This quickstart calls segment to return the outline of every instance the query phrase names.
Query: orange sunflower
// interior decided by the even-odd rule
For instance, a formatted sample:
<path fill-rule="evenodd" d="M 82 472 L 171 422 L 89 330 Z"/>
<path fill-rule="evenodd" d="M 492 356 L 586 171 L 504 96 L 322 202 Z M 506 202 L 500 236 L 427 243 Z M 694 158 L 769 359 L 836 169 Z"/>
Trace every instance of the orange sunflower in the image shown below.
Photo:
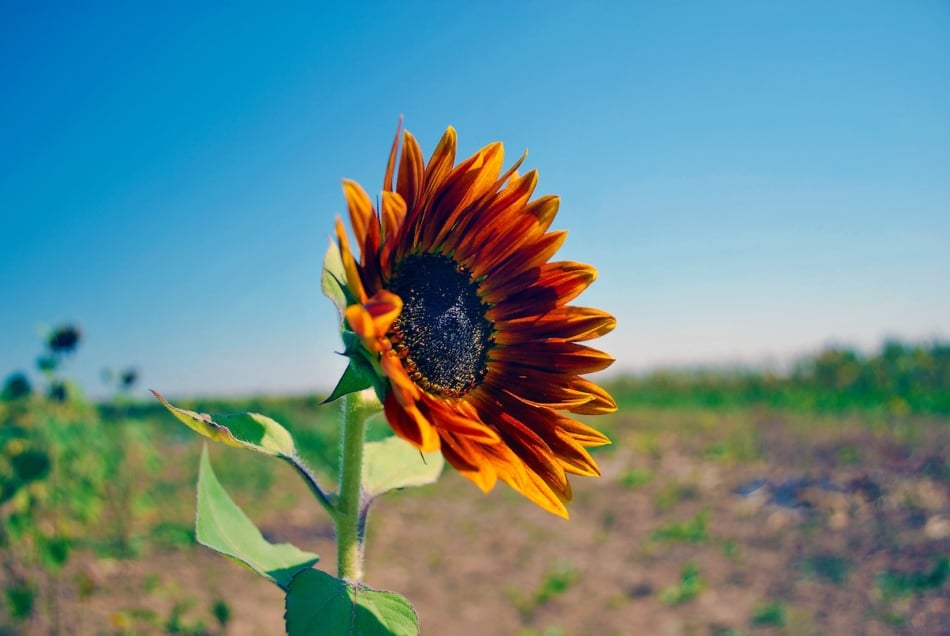
<path fill-rule="evenodd" d="M 336 232 L 345 279 L 345 328 L 359 346 L 346 352 L 372 368 L 388 422 L 396 434 L 425 452 L 440 450 L 450 464 L 487 493 L 499 478 L 546 510 L 565 517 L 572 493 L 567 474 L 599 475 L 599 469 L 585 448 L 610 443 L 607 437 L 565 413 L 600 414 L 614 411 L 617 406 L 607 392 L 581 375 L 607 368 L 614 360 L 607 354 L 578 343 L 601 336 L 614 328 L 616 319 L 601 310 L 568 305 L 596 279 L 596 270 L 587 264 L 550 260 L 566 238 L 565 231 L 548 231 L 558 209 L 559 198 L 548 195 L 530 201 L 538 179 L 534 170 L 520 176 L 516 173 L 525 156 L 503 173 L 503 145 L 493 142 L 456 166 L 456 132 L 449 127 L 426 164 L 418 144 L 409 132 L 402 133 L 402 151 L 397 163 L 399 130 L 389 155 L 379 212 L 359 184 L 345 179 L 343 186 L 360 259 L 356 261 L 341 220 L 337 219 Z"/>

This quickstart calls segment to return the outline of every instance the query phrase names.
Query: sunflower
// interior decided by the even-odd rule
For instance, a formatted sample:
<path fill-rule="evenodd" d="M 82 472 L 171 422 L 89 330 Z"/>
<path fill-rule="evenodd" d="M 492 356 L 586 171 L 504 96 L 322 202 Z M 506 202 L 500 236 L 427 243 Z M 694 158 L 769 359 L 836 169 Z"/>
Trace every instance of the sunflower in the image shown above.
<path fill-rule="evenodd" d="M 487 493 L 499 478 L 541 507 L 565 518 L 572 493 L 567 474 L 599 475 L 599 469 L 586 448 L 610 443 L 607 437 L 567 414 L 604 414 L 617 408 L 607 392 L 581 375 L 607 368 L 614 360 L 607 354 L 578 343 L 601 336 L 614 328 L 616 319 L 602 310 L 568 305 L 596 279 L 596 270 L 587 264 L 550 260 L 567 237 L 565 231 L 548 231 L 560 204 L 557 197 L 548 195 L 530 201 L 537 182 L 537 172 L 517 173 L 524 156 L 503 173 L 503 144 L 492 143 L 456 165 L 456 133 L 450 126 L 425 164 L 417 140 L 408 131 L 397 134 L 390 152 L 378 212 L 366 192 L 353 180 L 342 183 L 359 257 L 357 261 L 340 218 L 336 221 L 336 234 L 345 277 L 345 329 L 354 333 L 359 353 L 374 369 L 386 419 L 394 432 L 424 452 L 440 450 L 451 465 Z"/>

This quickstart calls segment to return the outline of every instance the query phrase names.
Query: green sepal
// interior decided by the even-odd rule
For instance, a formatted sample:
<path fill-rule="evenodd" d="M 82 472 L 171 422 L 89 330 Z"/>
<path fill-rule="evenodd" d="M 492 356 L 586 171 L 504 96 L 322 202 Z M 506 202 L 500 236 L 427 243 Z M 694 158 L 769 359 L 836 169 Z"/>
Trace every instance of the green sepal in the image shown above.
<path fill-rule="evenodd" d="M 295 446 L 291 435 L 285 428 L 271 418 L 257 413 L 245 413 L 214 416 L 176 407 L 171 404 L 161 395 L 152 389 L 153 395 L 180 421 L 203 436 L 229 446 L 248 449 L 271 456 L 293 457 L 295 453 Z"/>
<path fill-rule="evenodd" d="M 289 636 L 319 635 L 332 636 L 416 636 L 420 633 L 418 616 L 410 603 L 404 598 L 392 592 L 374 590 L 361 584 L 339 579 L 319 570 L 308 569 L 299 572 L 292 580 L 285 601 L 285 626 Z"/>
<path fill-rule="evenodd" d="M 323 402 L 325 404 L 333 401 L 347 394 L 357 392 L 374 386 L 375 374 L 370 366 L 359 358 L 351 357 L 348 364 L 336 386 L 331 393 Z"/>
<path fill-rule="evenodd" d="M 381 370 L 366 356 L 373 355 L 366 352 L 359 337 L 352 331 L 345 329 L 340 333 L 344 346 L 343 354 L 350 359 L 343 375 L 330 395 L 323 403 L 329 403 L 347 394 L 357 392 L 369 388 L 373 388 L 381 403 L 384 399 L 388 388 L 388 381 L 383 375 Z"/>
<path fill-rule="evenodd" d="M 197 507 L 195 529 L 197 541 L 272 581 L 285 590 L 289 590 L 292 578 L 300 571 L 309 568 L 319 560 L 318 555 L 303 551 L 289 543 L 273 544 L 265 540 L 260 531 L 228 495 L 214 473 L 208 457 L 207 444 L 201 454 L 197 487 Z"/>
<path fill-rule="evenodd" d="M 431 484 L 438 480 L 444 467 L 444 459 L 441 452 L 422 453 L 410 443 L 394 435 L 384 440 L 365 442 L 362 469 L 363 488 L 369 497 L 374 497 L 394 489 Z"/>

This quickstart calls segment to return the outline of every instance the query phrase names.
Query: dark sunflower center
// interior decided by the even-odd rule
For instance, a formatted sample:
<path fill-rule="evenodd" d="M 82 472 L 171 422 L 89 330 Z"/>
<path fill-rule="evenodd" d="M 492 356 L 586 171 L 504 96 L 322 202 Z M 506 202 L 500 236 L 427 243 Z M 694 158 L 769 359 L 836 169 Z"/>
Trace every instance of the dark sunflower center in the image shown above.
<path fill-rule="evenodd" d="M 488 351 L 492 343 L 493 324 L 485 317 L 487 307 L 482 303 L 469 270 L 448 257 L 436 254 L 418 254 L 408 256 L 397 265 L 390 282 L 390 290 L 400 296 L 404 304 L 400 315 L 393 324 L 394 347 L 402 356 L 406 368 L 416 383 L 429 392 L 449 397 L 460 397 L 476 387 L 487 372 Z"/>

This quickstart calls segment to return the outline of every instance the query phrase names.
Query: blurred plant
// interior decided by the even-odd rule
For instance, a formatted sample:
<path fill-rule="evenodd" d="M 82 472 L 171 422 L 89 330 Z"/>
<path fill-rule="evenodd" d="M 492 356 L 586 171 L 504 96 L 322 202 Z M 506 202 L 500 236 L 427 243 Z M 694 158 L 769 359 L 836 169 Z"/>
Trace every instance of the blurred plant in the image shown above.
<path fill-rule="evenodd" d="M 29 397 L 32 393 L 32 387 L 26 374 L 22 372 L 15 372 L 8 377 L 0 394 L 0 400 L 8 402 L 19 400 Z"/>
<path fill-rule="evenodd" d="M 689 562 L 682 569 L 680 573 L 680 581 L 675 585 L 664 588 L 659 593 L 659 597 L 662 602 L 668 605 L 677 605 L 685 603 L 691 600 L 700 594 L 706 587 L 706 582 L 701 576 L 698 568 L 695 563 Z"/>
<path fill-rule="evenodd" d="M 885 599 L 897 598 L 939 589 L 943 587 L 950 577 L 950 556 L 941 555 L 930 569 L 925 571 L 910 572 L 886 571 L 879 573 L 876 579 L 876 586 Z"/>
<path fill-rule="evenodd" d="M 661 542 L 681 542 L 699 544 L 709 540 L 709 534 L 707 528 L 709 513 L 706 509 L 699 512 L 690 519 L 683 522 L 670 522 L 656 529 L 651 535 L 651 540 Z"/>
<path fill-rule="evenodd" d="M 102 370 L 102 381 L 113 389 L 110 413 L 103 426 L 109 428 L 106 437 L 110 442 L 104 452 L 103 462 L 109 467 L 109 474 L 105 482 L 109 514 L 112 521 L 113 545 L 116 556 L 126 558 L 133 557 L 137 551 L 132 534 L 137 494 L 135 490 L 136 478 L 144 473 L 149 477 L 155 462 L 155 448 L 144 440 L 137 440 L 138 429 L 128 419 L 128 399 L 139 377 L 137 369 L 129 367 L 118 372 L 107 368 Z"/>
<path fill-rule="evenodd" d="M 648 467 L 635 467 L 625 470 L 620 476 L 619 480 L 622 485 L 627 488 L 636 488 L 644 486 L 651 482 L 654 477 L 653 473 Z"/>
<path fill-rule="evenodd" d="M 760 602 L 754 606 L 751 621 L 752 626 L 770 626 L 781 627 L 785 625 L 786 621 L 786 612 L 785 605 L 780 601 L 772 601 Z"/>
<path fill-rule="evenodd" d="M 551 570 L 545 573 L 537 588 L 530 595 L 524 595 L 519 589 L 511 592 L 512 599 L 523 621 L 528 621 L 537 609 L 554 599 L 566 593 L 580 577 L 580 571 L 575 567 L 566 563 L 556 563 Z"/>
<path fill-rule="evenodd" d="M 47 381 L 46 400 L 32 395 L 25 374 L 15 374 L 7 381 L 0 407 L 0 538 L 3 581 L 9 617 L 16 622 L 31 620 L 42 606 L 47 631 L 58 633 L 61 628 L 60 576 L 77 541 L 90 539 L 89 528 L 100 526 L 106 503 L 111 501 L 110 484 L 115 483 L 122 453 L 117 452 L 113 437 L 106 432 L 96 409 L 73 398 L 79 396 L 62 372 L 62 361 L 75 353 L 81 341 L 81 331 L 73 325 L 64 325 L 53 330 L 44 340 L 45 351 L 37 364 Z"/>
<path fill-rule="evenodd" d="M 81 340 L 81 331 L 77 326 L 69 324 L 64 324 L 54 329 L 48 336 L 46 342 L 48 348 L 51 354 L 55 356 L 63 356 L 71 354 L 75 351 Z"/>
<path fill-rule="evenodd" d="M 47 381 L 47 398 L 57 402 L 66 402 L 70 397 L 70 386 L 62 375 L 61 371 L 64 361 L 76 351 L 82 339 L 82 333 L 78 326 L 66 323 L 56 327 L 49 332 L 44 339 L 45 351 L 38 357 L 36 362 L 37 368 Z"/>
<path fill-rule="evenodd" d="M 868 355 L 851 348 L 832 347 L 798 361 L 788 373 L 777 373 L 771 370 L 718 368 L 678 371 L 658 371 L 639 377 L 629 377 L 616 381 L 612 388 L 614 393 L 628 396 L 628 404 L 662 406 L 697 406 L 707 408 L 726 408 L 762 404 L 784 409 L 831 411 L 838 412 L 850 410 L 879 411 L 887 415 L 900 416 L 911 413 L 950 414 L 950 343 L 937 341 L 927 343 L 911 344 L 890 340 L 883 343 L 878 352 Z M 710 451 L 713 457 L 725 449 L 715 448 Z M 740 459 L 750 454 L 744 450 Z"/>
<path fill-rule="evenodd" d="M 103 382 L 114 389 L 116 396 L 126 395 L 132 390 L 138 381 L 139 377 L 139 373 L 137 369 L 132 367 L 119 371 L 115 371 L 109 368 L 104 368 L 101 374 Z"/>
<path fill-rule="evenodd" d="M 828 554 L 810 556 L 802 562 L 802 568 L 805 574 L 838 585 L 844 584 L 847 580 L 849 573 L 852 568 L 852 563 L 847 559 L 838 555 Z"/>

